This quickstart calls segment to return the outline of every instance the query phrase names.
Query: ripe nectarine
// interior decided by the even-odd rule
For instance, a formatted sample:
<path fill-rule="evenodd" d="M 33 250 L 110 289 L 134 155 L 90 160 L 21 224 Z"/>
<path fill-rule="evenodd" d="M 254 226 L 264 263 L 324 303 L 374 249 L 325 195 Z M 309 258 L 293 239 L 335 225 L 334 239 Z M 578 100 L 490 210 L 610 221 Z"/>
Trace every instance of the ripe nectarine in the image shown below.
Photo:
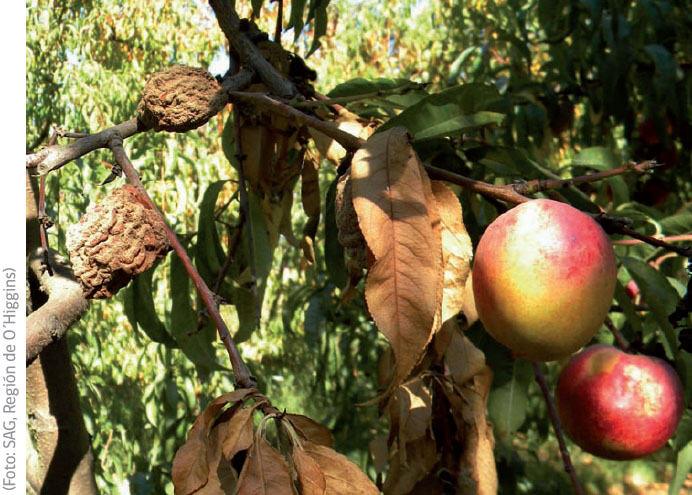
<path fill-rule="evenodd" d="M 473 268 L 473 291 L 478 314 L 483 326 L 494 338 L 514 351 L 515 355 L 535 361 L 548 361 L 565 357 L 577 351 L 592 338 L 606 317 L 612 301 L 616 279 L 616 267 L 614 253 L 609 239 L 598 223 L 586 214 L 566 204 L 546 199 L 537 199 L 522 204 L 503 214 L 487 227 L 477 247 Z"/>
<path fill-rule="evenodd" d="M 628 354 L 614 347 L 605 345 L 595 345 L 572 357 L 561 373 L 557 386 L 556 405 L 563 428 L 571 439 L 586 451 L 596 456 L 618 460 L 634 459 L 645 456 L 661 448 L 674 433 L 683 411 L 683 390 L 680 380 L 672 367 L 662 360 L 654 357 Z"/>

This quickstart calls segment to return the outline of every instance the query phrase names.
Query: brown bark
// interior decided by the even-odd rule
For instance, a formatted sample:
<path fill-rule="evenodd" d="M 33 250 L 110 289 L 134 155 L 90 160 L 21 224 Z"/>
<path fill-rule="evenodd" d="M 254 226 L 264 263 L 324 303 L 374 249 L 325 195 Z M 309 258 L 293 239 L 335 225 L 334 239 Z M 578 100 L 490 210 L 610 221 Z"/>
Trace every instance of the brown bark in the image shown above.
<path fill-rule="evenodd" d="M 93 469 L 93 455 L 88 434 L 80 408 L 78 391 L 66 339 L 62 338 L 46 347 L 39 356 L 27 369 L 27 435 L 28 439 L 27 474 L 27 493 L 89 495 L 97 493 Z M 37 249 L 40 243 L 38 228 L 38 213 L 35 194 L 36 188 L 27 171 L 26 198 L 27 253 Z M 43 309 L 46 296 L 40 289 L 38 281 L 30 273 L 28 279 L 33 278 L 28 296 L 28 306 Z"/>

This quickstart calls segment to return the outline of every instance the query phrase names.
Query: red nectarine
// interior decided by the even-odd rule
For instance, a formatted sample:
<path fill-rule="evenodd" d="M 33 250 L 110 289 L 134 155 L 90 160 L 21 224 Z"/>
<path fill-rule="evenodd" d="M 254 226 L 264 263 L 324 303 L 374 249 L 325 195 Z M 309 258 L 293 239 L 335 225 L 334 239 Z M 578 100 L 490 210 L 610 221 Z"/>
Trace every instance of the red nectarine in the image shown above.
<path fill-rule="evenodd" d="M 654 357 L 628 354 L 614 347 L 605 345 L 595 345 L 572 357 L 561 373 L 557 384 L 556 405 L 562 425 L 568 436 L 584 450 L 596 456 L 618 460 L 634 459 L 645 456 L 661 448 L 674 433 L 683 411 L 683 390 L 680 380 L 672 367 L 662 360 Z"/>

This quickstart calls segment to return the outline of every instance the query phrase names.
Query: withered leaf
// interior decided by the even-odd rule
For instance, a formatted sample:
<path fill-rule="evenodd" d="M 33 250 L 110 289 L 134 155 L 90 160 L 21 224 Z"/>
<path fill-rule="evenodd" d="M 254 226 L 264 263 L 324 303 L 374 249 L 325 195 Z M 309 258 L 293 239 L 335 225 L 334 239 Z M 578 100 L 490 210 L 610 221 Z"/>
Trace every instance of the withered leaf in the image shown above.
<path fill-rule="evenodd" d="M 238 481 L 238 495 L 292 495 L 291 480 L 288 465 L 280 452 L 273 447 L 261 436 L 257 436 L 253 445 L 249 451 Z"/>
<path fill-rule="evenodd" d="M 211 429 L 208 439 L 207 459 L 209 467 L 209 474 L 207 484 L 199 490 L 195 492 L 195 495 L 224 495 L 234 492 L 237 481 L 237 474 L 231 465 L 230 459 L 223 454 L 223 440 L 227 435 L 230 421 L 220 423 Z"/>
<path fill-rule="evenodd" d="M 432 181 L 432 191 L 437 202 L 441 222 L 442 234 L 442 254 L 444 269 L 444 283 L 442 303 L 442 323 L 460 312 L 463 306 L 465 284 L 470 271 L 470 261 L 472 257 L 472 244 L 463 222 L 461 205 L 453 191 L 440 181 Z"/>
<path fill-rule="evenodd" d="M 320 468 L 324 474 L 326 483 L 326 493 L 330 495 L 375 495 L 379 494 L 379 490 L 369 478 L 353 463 L 344 456 L 331 449 L 331 448 L 305 441 L 303 444 L 304 452 L 314 460 Z"/>
<path fill-rule="evenodd" d="M 488 367 L 484 367 L 483 371 L 474 377 L 472 384 L 469 384 L 470 392 L 464 394 L 466 409 L 463 414 L 466 424 L 464 435 L 465 441 L 459 467 L 459 477 L 458 481 L 459 493 L 463 495 L 496 495 L 498 487 L 498 481 L 493 450 L 494 446 L 494 440 L 493 433 L 486 419 L 486 405 L 492 379 L 492 370 Z"/>
<path fill-rule="evenodd" d="M 389 460 L 389 448 L 386 435 L 378 435 L 369 442 L 369 451 L 372 458 L 376 473 L 383 473 Z"/>
<path fill-rule="evenodd" d="M 292 454 L 292 457 L 296 471 L 298 484 L 300 488 L 299 493 L 302 495 L 326 495 L 326 481 L 324 473 L 316 461 L 301 449 L 295 449 Z"/>
<path fill-rule="evenodd" d="M 384 495 L 405 495 L 409 494 L 416 484 L 427 476 L 437 463 L 438 455 L 435 442 L 430 436 L 426 436 L 406 445 L 406 455 L 394 455 L 383 488 Z M 408 460 L 402 461 L 403 457 Z"/>
<path fill-rule="evenodd" d="M 428 389 L 420 378 L 416 379 L 402 385 L 398 389 L 400 413 L 399 442 L 400 453 L 405 453 L 403 446 L 412 441 L 416 440 L 425 436 L 431 425 L 432 411 L 432 395 Z"/>
<path fill-rule="evenodd" d="M 376 260 L 368 272 L 365 294 L 369 310 L 378 328 L 388 340 L 394 352 L 396 367 L 393 388 L 403 382 L 422 356 L 424 350 L 432 335 L 438 304 L 438 277 L 441 267 L 440 243 L 432 224 L 425 191 L 431 189 L 430 182 L 410 144 L 406 128 L 396 127 L 384 132 L 373 135 L 354 156 L 351 167 L 353 201 L 361 231 Z"/>
<path fill-rule="evenodd" d="M 252 445 L 253 441 L 253 420 L 252 416 L 257 406 L 255 406 L 238 410 L 227 423 L 227 427 L 226 434 L 222 441 L 224 455 L 227 459 L 231 459 L 240 451 L 249 449 Z"/>
<path fill-rule="evenodd" d="M 456 385 L 462 385 L 483 371 L 485 364 L 485 357 L 483 352 L 479 349 L 465 336 L 460 332 L 456 320 L 452 319 L 446 322 L 443 326 L 451 328 L 452 335 L 450 343 L 445 354 L 445 362 Z"/>
<path fill-rule="evenodd" d="M 306 416 L 298 414 L 287 414 L 283 417 L 289 420 L 299 435 L 304 439 L 317 444 L 329 447 L 333 446 L 333 441 L 331 433 L 328 428 Z"/>
<path fill-rule="evenodd" d="M 464 314 L 466 321 L 466 327 L 469 327 L 478 320 L 478 316 L 473 291 L 473 274 L 471 270 L 467 279 L 464 291 L 464 301 L 462 309 L 462 313 Z"/>
<path fill-rule="evenodd" d="M 195 421 L 189 432 L 187 441 L 177 451 L 173 461 L 172 470 L 172 477 L 175 495 L 188 495 L 198 490 L 207 483 L 209 475 L 209 466 L 207 457 L 208 443 L 208 431 L 222 408 L 230 402 L 237 402 L 258 391 L 254 389 L 239 389 L 223 395 L 211 402 Z"/>
<path fill-rule="evenodd" d="M 322 157 L 326 158 L 337 165 L 346 154 L 346 150 L 336 141 L 322 133 L 309 127 L 310 136 L 312 137 L 319 152 Z M 357 115 L 348 112 L 339 116 L 335 122 L 329 122 L 329 125 L 356 136 L 366 139 L 372 134 L 373 129 L 362 125 L 357 119 Z"/>

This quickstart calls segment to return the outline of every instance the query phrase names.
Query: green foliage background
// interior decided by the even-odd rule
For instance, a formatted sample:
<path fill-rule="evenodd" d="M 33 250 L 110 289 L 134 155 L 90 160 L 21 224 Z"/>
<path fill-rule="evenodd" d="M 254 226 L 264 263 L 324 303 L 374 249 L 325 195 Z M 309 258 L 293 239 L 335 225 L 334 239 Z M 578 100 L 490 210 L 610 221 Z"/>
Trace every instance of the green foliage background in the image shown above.
<path fill-rule="evenodd" d="M 566 0 L 510 1 L 364 1 L 294 2 L 285 17 L 305 30 L 286 33 L 283 44 L 304 55 L 319 74 L 317 89 L 326 94 L 350 79 L 402 78 L 429 83 L 429 94 L 463 83 L 490 83 L 499 98 L 478 103 L 506 116 L 502 124 L 462 133 L 418 142 L 416 151 L 429 163 L 500 185 L 524 179 L 569 177 L 617 166 L 628 160 L 659 159 L 670 166 L 649 177 L 617 176 L 582 190 L 566 189 L 563 196 L 577 207 L 632 219 L 634 227 L 645 233 L 671 236 L 692 234 L 692 161 L 692 15 L 682 1 L 603 2 Z M 172 493 L 169 464 L 197 414 L 214 397 L 233 388 L 227 360 L 210 327 L 188 339 L 197 322 L 175 313 L 180 304 L 197 305 L 171 257 L 152 273 L 151 287 L 144 278 L 110 301 L 94 303 L 85 317 L 69 332 L 86 421 L 97 458 L 97 481 L 102 493 Z M 50 125 L 92 133 L 133 117 L 147 75 L 175 63 L 206 67 L 225 58 L 225 41 L 209 6 L 203 1 L 58 1 L 27 1 L 27 149 L 34 150 L 46 143 Z M 338 293 L 322 222 L 318 235 L 316 266 L 302 267 L 299 253 L 282 241 L 274 253 L 260 325 L 240 347 L 244 357 L 274 405 L 321 421 L 333 430 L 337 448 L 368 470 L 368 441 L 387 430 L 375 409 L 353 406 L 376 395 L 377 359 L 386 346 L 358 301 L 337 310 Z M 496 373 L 488 411 L 496 429 L 496 453 L 503 494 L 572 492 L 558 457 L 542 399 L 526 367 L 475 325 L 468 333 L 483 350 Z M 228 114 L 226 110 L 203 128 L 183 134 L 144 133 L 127 140 L 125 146 L 155 202 L 160 205 L 171 225 L 193 249 L 204 226 L 197 220 L 233 198 L 233 182 L 218 185 L 219 202 L 203 200 L 212 183 L 236 176 L 223 154 L 221 133 Z M 689 316 L 674 328 L 667 318 L 686 291 L 685 260 L 642 244 L 616 246 L 621 267 L 613 322 L 628 338 L 674 362 L 684 382 L 688 404 L 692 390 L 692 356 L 679 348 L 678 333 L 690 325 Z M 692 416 L 689 409 L 671 446 L 644 460 L 625 464 L 598 460 L 571 446 L 578 471 L 590 493 L 604 493 L 624 479 L 673 480 L 679 485 L 692 464 Z M 51 232 L 51 245 L 65 252 L 65 229 L 116 185 L 99 186 L 109 173 L 102 163 L 113 161 L 109 153 L 99 150 L 50 175 L 48 211 L 58 225 Z M 388 118 L 420 101 L 426 94 L 415 92 L 348 105 L 357 114 Z M 465 222 L 475 244 L 483 230 L 500 213 L 496 204 L 462 193 Z M 135 330 L 126 316 L 147 292 L 153 295 L 153 310 Z M 179 342 L 199 338 L 199 347 L 173 348 L 151 341 L 151 328 L 162 328 Z M 622 287 L 633 277 L 652 311 L 637 314 Z M 271 34 L 277 10 L 275 3 L 264 3 L 258 23 Z M 233 332 L 239 330 L 244 317 L 232 305 L 223 308 Z M 320 172 L 325 218 L 325 194 L 336 172 L 326 163 Z M 219 216 L 227 224 L 237 223 L 238 207 L 235 201 Z M 247 15 L 262 2 L 236 1 L 240 13 Z M 360 86 L 352 82 L 338 87 L 333 94 L 357 93 Z M 554 383 L 561 362 L 548 364 L 548 378 Z M 416 115 L 411 121 L 424 130 L 434 123 Z M 216 230 L 223 246 L 229 233 L 220 223 Z M 611 342 L 610 333 L 603 327 L 595 340 Z M 298 227 L 306 220 L 294 206 L 294 224 Z"/>

